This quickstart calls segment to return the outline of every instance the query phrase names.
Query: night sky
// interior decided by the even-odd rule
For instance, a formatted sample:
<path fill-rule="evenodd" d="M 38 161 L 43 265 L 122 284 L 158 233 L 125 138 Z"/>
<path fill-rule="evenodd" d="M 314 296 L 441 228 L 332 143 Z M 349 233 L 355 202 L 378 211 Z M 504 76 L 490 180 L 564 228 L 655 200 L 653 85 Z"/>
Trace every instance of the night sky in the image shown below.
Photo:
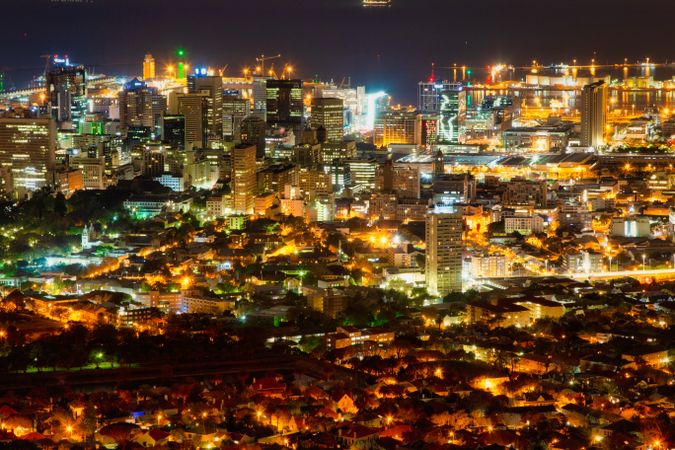
<path fill-rule="evenodd" d="M 150 51 L 161 66 L 178 46 L 185 46 L 192 63 L 222 67 L 228 64 L 227 74 L 239 74 L 242 66 L 254 64 L 255 55 L 280 53 L 306 78 L 318 74 L 321 78 L 338 80 L 351 75 L 353 81 L 389 91 L 402 101 L 413 102 L 415 95 L 415 82 L 428 74 L 431 61 L 442 67 L 454 63 L 482 66 L 501 61 L 517 65 L 527 65 L 533 58 L 546 63 L 572 60 L 589 61 L 595 51 L 598 62 L 620 62 L 626 56 L 633 60 L 649 56 L 655 60 L 675 59 L 675 36 L 672 26 L 675 9 L 675 0 L 393 0 L 394 7 L 386 9 L 363 9 L 359 0 L 0 0 L 0 16 L 4 19 L 0 32 L 0 67 L 6 68 L 11 82 L 18 86 L 27 82 L 43 63 L 39 56 L 48 53 L 68 53 L 73 61 L 95 67 L 97 71 L 118 74 L 138 74 L 143 54 Z"/>

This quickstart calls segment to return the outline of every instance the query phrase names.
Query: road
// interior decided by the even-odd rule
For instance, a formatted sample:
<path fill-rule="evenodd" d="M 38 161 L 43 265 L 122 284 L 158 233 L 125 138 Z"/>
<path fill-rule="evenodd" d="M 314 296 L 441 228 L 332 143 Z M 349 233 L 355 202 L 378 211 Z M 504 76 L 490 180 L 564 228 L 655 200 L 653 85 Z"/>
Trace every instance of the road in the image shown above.
<path fill-rule="evenodd" d="M 10 373 L 0 374 L 0 391 L 6 390 L 39 387 L 56 387 L 60 386 L 79 387 L 101 385 L 116 385 L 122 383 L 140 383 L 158 380 L 170 380 L 184 378 L 275 372 L 294 370 L 298 366 L 300 359 L 294 356 L 279 356 L 244 360 L 219 361 L 184 364 L 155 364 L 142 367 L 73 371 L 42 372 L 30 374 L 18 373 Z M 305 360 L 302 367 L 312 367 Z"/>

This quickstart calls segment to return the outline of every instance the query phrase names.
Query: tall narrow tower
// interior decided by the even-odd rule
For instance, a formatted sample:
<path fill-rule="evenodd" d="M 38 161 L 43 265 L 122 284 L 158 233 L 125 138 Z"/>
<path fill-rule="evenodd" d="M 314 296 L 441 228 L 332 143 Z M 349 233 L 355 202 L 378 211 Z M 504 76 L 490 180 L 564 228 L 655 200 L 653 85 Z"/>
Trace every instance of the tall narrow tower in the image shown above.
<path fill-rule="evenodd" d="M 244 144 L 236 145 L 232 150 L 232 180 L 233 208 L 237 213 L 252 214 L 254 209 L 256 185 L 256 146 Z"/>
<path fill-rule="evenodd" d="M 462 234 L 463 222 L 461 213 L 442 213 L 430 212 L 426 218 L 426 259 L 425 274 L 428 293 L 432 295 L 444 296 L 450 293 L 462 291 L 462 255 L 463 249 Z"/>
<path fill-rule="evenodd" d="M 604 145 L 604 137 L 606 122 L 606 114 L 608 98 L 607 85 L 602 81 L 583 86 L 582 95 L 581 126 L 581 145 L 588 147 L 596 147 Z"/>
<path fill-rule="evenodd" d="M 155 60 L 151 54 L 146 54 L 144 59 L 143 66 L 143 76 L 144 80 L 150 80 L 154 79 L 156 75 L 155 64 Z"/>

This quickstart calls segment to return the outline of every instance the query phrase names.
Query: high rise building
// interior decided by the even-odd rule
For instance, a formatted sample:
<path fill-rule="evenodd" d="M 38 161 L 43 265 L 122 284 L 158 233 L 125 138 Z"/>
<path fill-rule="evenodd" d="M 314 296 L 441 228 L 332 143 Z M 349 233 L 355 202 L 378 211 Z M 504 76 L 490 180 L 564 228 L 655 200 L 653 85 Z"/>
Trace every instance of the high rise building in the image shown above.
<path fill-rule="evenodd" d="M 265 77 L 253 77 L 252 83 L 253 83 L 251 96 L 252 104 L 251 103 L 252 112 L 260 117 L 264 120 L 266 120 L 267 96 L 267 83 L 268 79 Z"/>
<path fill-rule="evenodd" d="M 162 131 L 162 141 L 167 144 L 172 148 L 182 151 L 185 150 L 185 117 L 181 115 L 167 115 L 163 117 L 162 124 L 163 122 Z"/>
<path fill-rule="evenodd" d="M 68 59 L 54 58 L 54 65 L 46 73 L 47 101 L 52 118 L 57 122 L 57 126 L 61 129 L 77 129 L 81 121 L 83 121 L 87 110 L 87 79 L 85 67 L 71 65 Z"/>
<path fill-rule="evenodd" d="M 312 99 L 312 109 L 311 116 L 312 126 L 318 128 L 322 127 L 325 131 L 325 142 L 338 142 L 342 140 L 344 136 L 344 100 L 337 98 L 316 97 Z"/>
<path fill-rule="evenodd" d="M 265 141 L 266 125 L 263 119 L 256 115 L 250 115 L 242 120 L 240 131 L 240 139 L 243 144 L 252 145 L 256 146 L 259 156 L 264 155 L 265 149 Z"/>
<path fill-rule="evenodd" d="M 208 123 L 207 113 L 208 111 L 208 105 L 207 94 L 195 93 L 197 94 L 179 94 L 171 94 L 169 104 L 170 106 L 169 111 L 171 115 L 182 115 L 184 118 L 185 142 L 185 149 L 190 150 L 194 148 L 206 148 L 208 131 L 207 127 Z"/>
<path fill-rule="evenodd" d="M 440 116 L 438 130 L 439 142 L 447 144 L 459 144 L 462 136 L 461 130 L 466 114 L 466 92 L 460 83 L 448 85 L 448 89 L 443 90 L 440 95 L 440 105 L 439 103 Z"/>
<path fill-rule="evenodd" d="M 300 80 L 284 80 L 268 79 L 266 82 L 266 110 L 267 124 L 271 126 L 275 126 L 293 129 L 295 135 L 299 137 L 302 133 L 304 114 L 304 105 L 303 82 Z"/>
<path fill-rule="evenodd" d="M 143 80 L 151 80 L 155 78 L 156 74 L 156 69 L 155 60 L 151 54 L 146 54 L 144 59 L 143 66 Z"/>
<path fill-rule="evenodd" d="M 48 172 L 54 165 L 56 145 L 56 129 L 54 120 L 47 118 L 0 118 L 0 179 L 4 179 L 5 190 L 21 197 L 28 191 L 33 191 L 41 188 L 47 184 Z"/>
<path fill-rule="evenodd" d="M 236 146 L 232 149 L 232 180 L 233 206 L 234 211 L 238 213 L 248 214 L 252 214 L 254 210 L 255 198 L 257 185 L 256 164 L 256 147 L 252 145 L 241 144 Z"/>
<path fill-rule="evenodd" d="M 120 126 L 125 129 L 129 127 L 149 127 L 157 130 L 164 114 L 166 107 L 166 98 L 158 93 L 156 89 L 137 79 L 135 79 L 125 84 L 124 88 L 119 94 Z"/>
<path fill-rule="evenodd" d="M 350 159 L 348 160 L 344 160 L 344 164 L 349 168 L 351 187 L 356 191 L 373 191 L 376 187 L 376 174 L 379 163 L 376 159 Z"/>
<path fill-rule="evenodd" d="M 213 140 L 217 141 L 222 140 L 223 134 L 223 86 L 222 77 L 206 75 L 206 69 L 196 69 L 196 74 L 188 76 L 188 92 L 192 94 L 200 94 L 205 95 L 207 107 L 206 115 L 207 117 L 207 131 L 209 140 Z"/>
<path fill-rule="evenodd" d="M 424 113 L 422 114 L 418 114 L 415 126 L 415 144 L 421 146 L 432 146 L 438 142 L 438 136 L 439 114 L 430 114 Z"/>
<path fill-rule="evenodd" d="M 432 295 L 444 296 L 453 292 L 462 292 L 462 254 L 463 250 L 462 235 L 462 215 L 458 213 L 440 213 L 432 212 L 426 215 L 426 258 L 425 273 L 428 292 Z"/>
<path fill-rule="evenodd" d="M 582 95 L 581 118 L 581 145 L 589 147 L 597 147 L 604 145 L 604 135 L 606 123 L 606 116 L 608 97 L 607 85 L 602 81 L 583 86 Z"/>
<path fill-rule="evenodd" d="M 241 134 L 240 130 L 243 119 L 250 114 L 250 100 L 233 96 L 224 96 L 223 101 L 223 133 L 225 137 L 235 141 L 239 141 Z"/>
<path fill-rule="evenodd" d="M 417 117 L 417 112 L 412 108 L 392 107 L 378 113 L 375 124 L 373 143 L 378 147 L 385 147 L 391 144 L 415 144 L 415 125 Z"/>
<path fill-rule="evenodd" d="M 348 87 L 326 86 L 314 91 L 314 97 L 337 98 L 343 101 L 344 108 L 343 112 L 344 116 L 344 127 L 346 132 L 349 133 L 356 131 L 360 121 L 363 117 L 366 100 L 365 87 L 361 86 L 354 88 Z"/>
<path fill-rule="evenodd" d="M 441 98 L 441 94 L 446 91 L 451 91 L 456 89 L 457 83 L 436 80 L 433 74 L 427 81 L 422 81 L 418 83 L 418 109 L 421 114 L 437 114 L 440 112 Z"/>

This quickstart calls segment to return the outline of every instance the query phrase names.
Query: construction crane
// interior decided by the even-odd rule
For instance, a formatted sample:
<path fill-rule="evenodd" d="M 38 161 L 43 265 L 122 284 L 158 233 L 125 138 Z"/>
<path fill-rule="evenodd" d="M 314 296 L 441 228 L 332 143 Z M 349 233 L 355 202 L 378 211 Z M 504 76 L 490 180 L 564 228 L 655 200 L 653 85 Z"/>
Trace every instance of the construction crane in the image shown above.
<path fill-rule="evenodd" d="M 280 59 L 283 55 L 279 54 L 272 56 L 267 56 L 267 57 L 263 54 L 262 54 L 258 57 L 256 57 L 256 62 L 259 63 L 259 71 L 257 67 L 255 72 L 258 72 L 264 76 L 265 72 L 265 62 L 271 60 Z"/>
<path fill-rule="evenodd" d="M 40 59 L 41 58 L 45 60 L 45 62 L 44 70 L 45 76 L 48 71 L 52 60 L 52 55 L 40 55 Z"/>

